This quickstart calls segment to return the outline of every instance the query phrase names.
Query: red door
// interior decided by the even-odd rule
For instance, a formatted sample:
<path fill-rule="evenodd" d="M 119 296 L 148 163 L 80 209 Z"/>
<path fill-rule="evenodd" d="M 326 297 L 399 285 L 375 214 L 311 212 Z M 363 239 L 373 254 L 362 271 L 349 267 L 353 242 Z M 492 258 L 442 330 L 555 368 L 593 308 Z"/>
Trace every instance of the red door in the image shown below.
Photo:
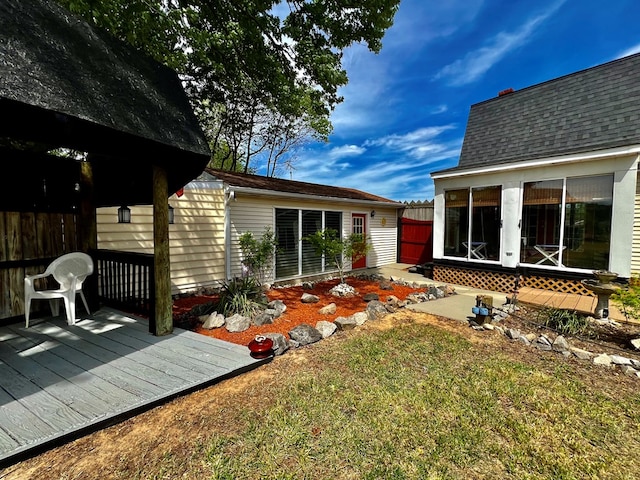
<path fill-rule="evenodd" d="M 364 237 L 366 234 L 366 214 L 357 214 L 353 213 L 352 216 L 352 233 L 361 235 Z M 366 256 L 354 262 L 352 260 L 352 269 L 366 268 L 367 264 Z"/>

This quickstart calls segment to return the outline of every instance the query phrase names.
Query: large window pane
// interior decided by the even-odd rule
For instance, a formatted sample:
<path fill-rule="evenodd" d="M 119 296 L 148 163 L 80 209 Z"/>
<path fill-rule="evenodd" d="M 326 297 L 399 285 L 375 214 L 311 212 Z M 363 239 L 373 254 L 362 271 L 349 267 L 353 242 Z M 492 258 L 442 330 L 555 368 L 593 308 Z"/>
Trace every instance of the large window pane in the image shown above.
<path fill-rule="evenodd" d="M 453 190 L 445 192 L 445 227 L 444 254 L 448 256 L 467 257 L 467 249 L 464 244 L 468 242 L 468 216 L 469 212 L 468 205 L 469 192 L 467 188 L 459 190 Z"/>
<path fill-rule="evenodd" d="M 563 189 L 563 180 L 553 180 L 549 181 L 531 182 L 524 184 L 524 194 L 521 236 L 521 262 L 525 263 L 545 265 L 557 265 L 560 251 L 560 233 L 561 209 Z"/>
<path fill-rule="evenodd" d="M 276 278 L 284 278 L 298 275 L 298 247 L 299 243 L 298 220 L 298 210 L 290 209 L 276 209 L 276 238 L 278 242 L 278 246 L 276 254 Z"/>
<path fill-rule="evenodd" d="M 566 193 L 565 216 L 563 264 L 568 267 L 595 269 L 608 269 L 613 193 L 613 175 L 592 177 L 570 178 L 566 180 Z"/>
<path fill-rule="evenodd" d="M 472 188 L 472 232 L 471 243 L 469 250 L 469 258 L 473 260 L 476 259 L 498 260 L 500 249 L 501 227 L 501 187 L 499 186 Z"/>
<path fill-rule="evenodd" d="M 318 273 L 322 271 L 322 256 L 316 254 L 310 242 L 304 240 L 304 237 L 313 234 L 317 231 L 322 230 L 322 211 L 314 211 L 302 210 L 302 273 L 305 274 Z"/>

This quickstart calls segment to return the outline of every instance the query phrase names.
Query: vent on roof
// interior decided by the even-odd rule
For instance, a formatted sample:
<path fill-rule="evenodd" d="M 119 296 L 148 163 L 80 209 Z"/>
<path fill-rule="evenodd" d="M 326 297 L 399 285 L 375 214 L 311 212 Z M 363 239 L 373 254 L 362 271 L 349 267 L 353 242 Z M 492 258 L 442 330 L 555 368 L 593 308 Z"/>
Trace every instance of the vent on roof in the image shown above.
<path fill-rule="evenodd" d="M 514 92 L 514 90 L 513 88 L 509 88 L 504 90 L 503 90 L 498 93 L 498 97 L 503 96 L 508 94 Z"/>

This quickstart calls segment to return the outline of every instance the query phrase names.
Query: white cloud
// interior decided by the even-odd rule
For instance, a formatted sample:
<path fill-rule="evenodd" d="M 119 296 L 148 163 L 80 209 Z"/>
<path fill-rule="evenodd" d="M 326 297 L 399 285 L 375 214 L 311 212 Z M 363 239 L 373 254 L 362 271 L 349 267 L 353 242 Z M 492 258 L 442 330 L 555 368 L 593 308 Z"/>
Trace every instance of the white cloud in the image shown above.
<path fill-rule="evenodd" d="M 619 54 L 616 58 L 622 58 L 633 54 L 640 53 L 640 43 L 636 45 L 631 47 L 624 51 Z"/>
<path fill-rule="evenodd" d="M 403 152 L 415 159 L 422 159 L 434 154 L 444 151 L 446 148 L 444 144 L 435 142 L 432 140 L 443 132 L 454 128 L 454 125 L 442 125 L 444 126 L 428 127 L 421 128 L 403 135 L 393 134 L 376 139 L 368 140 L 364 143 L 365 147 L 373 146 L 382 147 L 397 151 Z"/>
<path fill-rule="evenodd" d="M 566 0 L 562 0 L 552 5 L 550 9 L 528 21 L 515 31 L 511 32 L 501 32 L 491 39 L 486 46 L 467 53 L 463 59 L 459 59 L 443 68 L 435 75 L 434 79 L 448 79 L 450 85 L 455 86 L 466 85 L 475 81 L 481 77 L 494 65 L 503 59 L 508 53 L 530 41 L 536 31 L 544 21 L 557 11 Z"/>
<path fill-rule="evenodd" d="M 328 153 L 328 157 L 332 159 L 338 159 L 346 157 L 350 157 L 359 156 L 366 152 L 366 148 L 355 145 L 342 145 L 344 146 L 336 147 L 332 148 Z"/>

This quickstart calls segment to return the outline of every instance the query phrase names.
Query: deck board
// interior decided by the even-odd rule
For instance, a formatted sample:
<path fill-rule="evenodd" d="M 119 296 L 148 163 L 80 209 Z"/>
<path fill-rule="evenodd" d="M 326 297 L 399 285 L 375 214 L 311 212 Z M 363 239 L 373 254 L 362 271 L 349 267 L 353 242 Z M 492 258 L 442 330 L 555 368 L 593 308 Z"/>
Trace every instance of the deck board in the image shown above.
<path fill-rule="evenodd" d="M 27 329 L 21 324 L 0 327 L 0 467 L 9 464 L 53 446 L 128 417 L 165 401 L 256 367 L 271 360 L 251 358 L 247 348 L 177 328 L 173 334 L 159 337 L 150 334 L 145 320 L 112 309 L 104 308 L 90 316 L 86 316 L 74 326 L 68 326 L 62 316 L 37 320 Z"/>

